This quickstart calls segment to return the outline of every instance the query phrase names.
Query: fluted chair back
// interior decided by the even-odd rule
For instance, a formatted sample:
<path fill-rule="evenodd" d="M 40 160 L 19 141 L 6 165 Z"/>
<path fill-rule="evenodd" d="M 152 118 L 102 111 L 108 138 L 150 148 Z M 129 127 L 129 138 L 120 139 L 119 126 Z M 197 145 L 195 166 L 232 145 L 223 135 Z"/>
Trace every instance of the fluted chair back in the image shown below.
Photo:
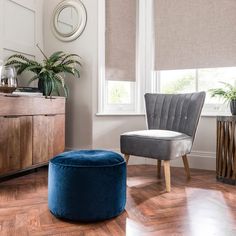
<path fill-rule="evenodd" d="M 148 129 L 155 129 L 168 130 L 180 132 L 186 134 L 190 136 L 194 139 L 195 134 L 201 112 L 205 100 L 206 92 L 196 92 L 198 93 L 180 94 L 145 94 L 145 98 L 147 119 Z"/>

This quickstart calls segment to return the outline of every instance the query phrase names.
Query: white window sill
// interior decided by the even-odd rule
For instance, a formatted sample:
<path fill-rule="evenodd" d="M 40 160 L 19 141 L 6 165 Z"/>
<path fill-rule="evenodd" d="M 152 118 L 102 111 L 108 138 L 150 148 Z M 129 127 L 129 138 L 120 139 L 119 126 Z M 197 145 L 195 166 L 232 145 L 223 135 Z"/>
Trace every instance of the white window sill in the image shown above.
<path fill-rule="evenodd" d="M 96 116 L 100 117 L 105 116 L 144 116 L 147 114 L 143 113 L 96 113 Z M 210 117 L 225 116 L 231 116 L 231 113 L 217 113 L 211 112 L 213 113 L 209 112 L 203 112 L 201 115 L 201 117 Z"/>
<path fill-rule="evenodd" d="M 231 113 L 226 113 L 228 112 L 223 113 L 219 113 L 209 112 L 203 112 L 201 115 L 201 117 L 210 117 L 225 116 L 231 116 Z"/>
<path fill-rule="evenodd" d="M 145 113 L 96 113 L 96 116 L 145 116 Z"/>

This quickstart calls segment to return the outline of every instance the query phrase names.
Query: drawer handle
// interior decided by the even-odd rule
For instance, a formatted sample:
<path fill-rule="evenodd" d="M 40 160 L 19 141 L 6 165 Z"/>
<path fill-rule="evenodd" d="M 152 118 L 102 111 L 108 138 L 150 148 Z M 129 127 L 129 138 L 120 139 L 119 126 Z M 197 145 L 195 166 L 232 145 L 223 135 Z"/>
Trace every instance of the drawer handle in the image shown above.
<path fill-rule="evenodd" d="M 52 116 L 56 116 L 56 114 L 46 114 L 43 116 L 51 117 Z"/>
<path fill-rule="evenodd" d="M 6 115 L 8 116 L 4 116 L 4 118 L 17 118 L 21 116 L 13 115 Z"/>

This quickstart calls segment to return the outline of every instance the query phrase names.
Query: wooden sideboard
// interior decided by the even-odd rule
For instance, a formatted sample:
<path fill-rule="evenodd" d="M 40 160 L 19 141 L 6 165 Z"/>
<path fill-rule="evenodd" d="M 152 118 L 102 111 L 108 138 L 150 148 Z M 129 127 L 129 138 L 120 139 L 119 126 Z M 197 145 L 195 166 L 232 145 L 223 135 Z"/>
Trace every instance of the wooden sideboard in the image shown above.
<path fill-rule="evenodd" d="M 59 153 L 64 151 L 65 145 L 65 98 L 61 97 L 55 97 L 51 98 L 22 96 L 16 97 L 4 95 L 0 95 L 0 177 L 6 176 L 41 166 L 47 164 L 51 157 Z"/>

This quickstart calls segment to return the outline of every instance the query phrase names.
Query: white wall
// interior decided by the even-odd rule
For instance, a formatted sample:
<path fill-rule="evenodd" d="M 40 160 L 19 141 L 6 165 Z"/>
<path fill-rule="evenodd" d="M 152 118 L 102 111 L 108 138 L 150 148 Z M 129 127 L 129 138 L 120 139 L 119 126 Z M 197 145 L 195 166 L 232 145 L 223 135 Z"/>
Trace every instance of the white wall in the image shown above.
<path fill-rule="evenodd" d="M 68 53 L 78 53 L 83 59 L 83 69 L 79 80 L 68 77 L 67 80 L 69 87 L 70 94 L 67 101 L 66 134 L 66 148 L 91 148 L 92 144 L 92 96 L 93 98 L 92 87 L 93 80 L 96 80 L 97 74 L 97 5 L 97 1 L 91 0 L 82 0 L 88 12 L 88 20 L 86 28 L 82 35 L 76 40 L 72 42 L 62 42 L 55 38 L 51 30 L 50 22 L 51 20 L 53 10 L 60 1 L 61 0 L 52 0 L 48 1 L 44 1 L 44 38 L 45 50 L 48 55 L 56 51 L 62 50 Z"/>
<path fill-rule="evenodd" d="M 88 13 L 88 23 L 84 32 L 77 40 L 68 43 L 64 43 L 57 40 L 53 35 L 50 28 L 50 23 L 52 12 L 59 0 L 45 1 L 44 10 L 44 36 L 45 49 L 48 54 L 58 50 L 62 50 L 69 52 L 78 53 L 83 59 L 84 63 L 82 75 L 80 80 L 75 80 L 69 79 L 70 93 L 67 103 L 66 141 L 67 148 L 95 148 L 119 150 L 119 137 L 121 133 L 133 130 L 144 129 L 146 124 L 144 116 L 96 116 L 97 108 L 98 67 L 98 14 L 98 0 L 83 0 Z M 215 135 L 216 131 L 215 128 L 216 124 L 215 118 L 206 117 L 202 117 L 196 137 L 196 141 L 193 150 L 190 163 L 192 167 L 210 169 L 215 169 Z M 156 163 L 151 160 L 146 160 L 143 158 L 131 158 L 131 163 Z M 174 165 L 180 165 L 177 161 Z"/>
<path fill-rule="evenodd" d="M 1 16 L 0 25 L 0 60 L 5 60 L 11 55 L 16 53 L 20 53 L 30 58 L 35 59 L 43 59 L 39 51 L 36 47 L 37 42 L 43 49 L 43 27 L 42 23 L 43 13 L 43 1 L 39 0 L 0 0 L 0 18 Z M 27 85 L 27 76 L 23 76 L 25 77 L 19 79 L 19 86 Z"/>

